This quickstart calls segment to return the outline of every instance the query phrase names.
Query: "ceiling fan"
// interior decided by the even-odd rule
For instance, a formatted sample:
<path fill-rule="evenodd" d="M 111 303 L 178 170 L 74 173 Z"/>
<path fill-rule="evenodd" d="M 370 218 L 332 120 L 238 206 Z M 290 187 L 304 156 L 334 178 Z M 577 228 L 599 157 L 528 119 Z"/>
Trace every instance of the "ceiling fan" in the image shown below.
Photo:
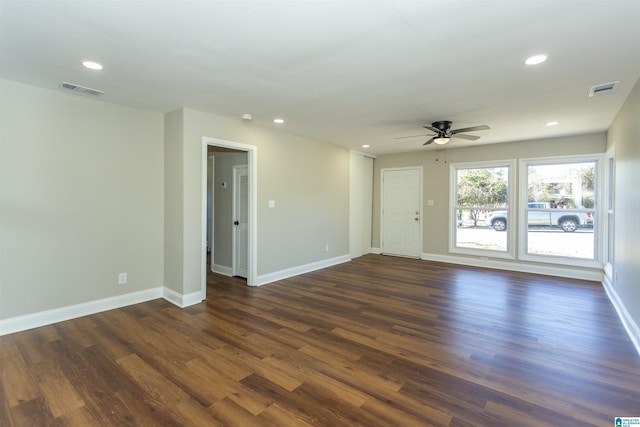
<path fill-rule="evenodd" d="M 423 125 L 424 128 L 436 133 L 433 135 L 425 135 L 432 137 L 422 145 L 428 145 L 434 142 L 441 145 L 447 143 L 450 138 L 459 138 L 474 141 L 480 138 L 479 136 L 463 134 L 465 132 L 485 130 L 489 130 L 491 128 L 486 125 L 482 125 L 451 130 L 452 122 L 450 121 L 436 121 L 431 124 L 431 126 Z M 395 139 L 412 138 L 419 136 L 426 136 L 424 135 L 414 135 L 412 136 L 400 137 Z"/>

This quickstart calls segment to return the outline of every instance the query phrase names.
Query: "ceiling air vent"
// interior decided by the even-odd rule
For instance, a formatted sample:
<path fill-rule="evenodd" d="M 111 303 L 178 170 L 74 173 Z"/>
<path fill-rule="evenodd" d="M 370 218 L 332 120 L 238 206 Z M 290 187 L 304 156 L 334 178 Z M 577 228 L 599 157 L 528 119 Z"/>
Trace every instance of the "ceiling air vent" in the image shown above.
<path fill-rule="evenodd" d="M 615 81 L 617 82 L 613 82 L 592 86 L 589 93 L 589 97 L 592 97 L 600 95 L 609 94 L 613 92 L 619 83 L 619 81 Z"/>
<path fill-rule="evenodd" d="M 73 91 L 79 93 L 94 96 L 100 96 L 104 94 L 104 92 L 99 90 L 93 89 L 86 87 L 65 82 L 64 82 L 58 87 L 65 89 Z"/>

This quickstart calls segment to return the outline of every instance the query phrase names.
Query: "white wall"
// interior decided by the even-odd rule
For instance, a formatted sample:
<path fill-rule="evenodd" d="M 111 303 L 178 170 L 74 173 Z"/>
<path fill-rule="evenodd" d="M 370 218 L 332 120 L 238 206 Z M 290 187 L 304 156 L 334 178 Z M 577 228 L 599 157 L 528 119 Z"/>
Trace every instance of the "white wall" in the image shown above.
<path fill-rule="evenodd" d="M 350 155 L 350 258 L 355 258 L 371 252 L 371 237 L 373 186 L 373 167 L 374 159 L 357 152 L 351 150 Z"/>
<path fill-rule="evenodd" d="M 182 271 L 178 293 L 187 294 L 200 290 L 201 275 L 204 270 L 201 257 L 202 242 L 202 137 L 209 137 L 258 147 L 257 160 L 257 276 L 266 275 L 337 257 L 348 256 L 349 250 L 348 214 L 349 210 L 349 151 L 330 144 L 304 138 L 222 117 L 183 108 L 167 115 L 168 118 L 177 117 L 174 124 L 182 130 L 171 129 L 166 132 L 182 133 L 182 141 L 167 137 L 165 143 L 171 145 L 166 151 L 181 150 L 182 156 L 166 157 L 165 170 L 182 170 L 182 176 L 174 178 L 182 183 L 166 184 L 178 190 L 168 199 L 167 204 L 180 203 L 182 207 L 182 224 L 174 223 L 166 233 L 169 244 L 176 248 L 181 241 L 183 247 L 182 253 L 166 260 L 165 271 Z M 276 200 L 276 208 L 268 208 L 268 200 Z M 328 243 L 329 251 L 324 251 Z"/>
<path fill-rule="evenodd" d="M 164 122 L 164 226 L 164 286 L 182 295 L 183 271 L 183 252 L 184 247 L 182 229 L 184 220 L 183 207 L 183 132 L 183 117 L 181 111 L 175 111 L 165 115 Z"/>
<path fill-rule="evenodd" d="M 608 146 L 615 148 L 616 177 L 615 196 L 615 239 L 614 270 L 617 274 L 613 287 L 620 301 L 635 324 L 636 339 L 640 339 L 640 265 L 640 106 L 640 81 L 639 79 L 608 132 Z M 635 344 L 640 347 L 640 341 Z"/>
<path fill-rule="evenodd" d="M 423 181 L 423 199 L 425 204 L 423 208 L 423 253 L 438 256 L 448 256 L 449 206 L 449 164 L 454 163 L 472 162 L 552 156 L 604 153 L 606 144 L 606 135 L 602 133 L 508 143 L 484 145 L 470 147 L 446 149 L 441 151 L 425 150 L 416 152 L 378 156 L 375 160 L 374 171 L 373 246 L 380 248 L 380 169 L 387 168 L 414 166 L 422 166 L 424 171 Z M 434 205 L 429 207 L 426 202 L 433 199 Z"/>
<path fill-rule="evenodd" d="M 163 268 L 164 235 L 163 176 L 163 115 L 118 106 L 94 99 L 0 79 L 0 303 L 0 320 L 162 286 L 164 281 Z M 117 285 L 119 272 L 128 272 L 128 285 Z"/>

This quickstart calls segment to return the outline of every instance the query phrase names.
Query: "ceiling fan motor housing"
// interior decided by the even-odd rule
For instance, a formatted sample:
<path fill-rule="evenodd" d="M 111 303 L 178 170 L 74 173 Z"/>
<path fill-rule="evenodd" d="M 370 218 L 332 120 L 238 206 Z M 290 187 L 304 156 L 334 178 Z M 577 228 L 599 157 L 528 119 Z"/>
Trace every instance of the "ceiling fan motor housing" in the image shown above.
<path fill-rule="evenodd" d="M 437 121 L 432 123 L 432 127 L 439 130 L 438 134 L 442 138 L 447 138 L 451 136 L 450 129 L 451 131 L 452 122 L 450 121 Z"/>
<path fill-rule="evenodd" d="M 438 129 L 442 131 L 446 131 L 450 129 L 452 125 L 452 122 L 450 121 L 436 121 L 438 122 L 433 122 L 432 125 L 433 127 Z"/>

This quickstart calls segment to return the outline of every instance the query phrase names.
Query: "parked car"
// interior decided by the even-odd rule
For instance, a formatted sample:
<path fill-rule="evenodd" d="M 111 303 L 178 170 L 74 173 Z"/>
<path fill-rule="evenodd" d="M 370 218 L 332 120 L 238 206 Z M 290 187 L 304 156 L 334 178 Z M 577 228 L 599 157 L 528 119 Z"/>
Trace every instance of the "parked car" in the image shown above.
<path fill-rule="evenodd" d="M 555 211 L 542 211 L 532 210 L 528 212 L 528 226 L 556 226 L 561 228 L 566 232 L 573 232 L 579 227 L 593 227 L 593 218 L 591 212 L 582 212 L 568 211 L 564 209 L 558 209 Z M 507 228 L 507 211 L 495 211 L 488 214 L 486 221 L 488 225 L 499 231 L 505 231 Z M 554 209 L 552 202 L 536 202 L 527 204 L 530 209 Z"/>

